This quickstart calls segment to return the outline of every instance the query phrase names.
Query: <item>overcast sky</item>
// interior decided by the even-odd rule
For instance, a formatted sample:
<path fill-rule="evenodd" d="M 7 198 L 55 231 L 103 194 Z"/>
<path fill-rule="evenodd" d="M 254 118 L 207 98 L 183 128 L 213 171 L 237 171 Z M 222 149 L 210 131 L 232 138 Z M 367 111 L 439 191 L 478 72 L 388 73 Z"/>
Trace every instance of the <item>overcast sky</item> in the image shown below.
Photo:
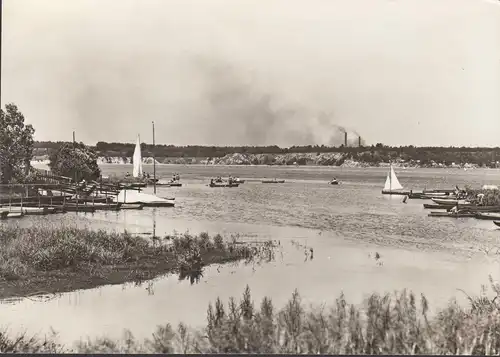
<path fill-rule="evenodd" d="M 347 129 L 350 140 L 355 140 L 358 132 L 368 144 L 417 145 L 500 146 L 500 2 L 490 0 L 105 0 L 3 0 L 2 59 L 2 105 L 14 101 L 35 129 L 37 140 L 70 140 L 75 129 L 77 139 L 90 144 L 99 141 L 134 142 L 138 133 L 145 142 L 152 141 L 151 120 L 156 122 L 156 142 L 169 144 L 250 145 L 338 144 L 343 141 L 342 127 Z"/>

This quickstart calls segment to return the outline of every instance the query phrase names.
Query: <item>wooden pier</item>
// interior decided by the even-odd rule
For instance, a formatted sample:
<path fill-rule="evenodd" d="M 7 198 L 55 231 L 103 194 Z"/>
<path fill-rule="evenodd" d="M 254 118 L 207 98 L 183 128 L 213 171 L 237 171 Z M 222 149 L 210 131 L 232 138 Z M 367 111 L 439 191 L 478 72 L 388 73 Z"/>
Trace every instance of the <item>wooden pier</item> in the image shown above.
<path fill-rule="evenodd" d="M 143 209 L 144 205 L 140 204 L 131 204 L 117 203 L 116 198 L 121 190 L 141 190 L 137 185 L 112 184 L 95 181 L 76 183 L 69 178 L 54 175 L 49 172 L 39 172 L 37 182 L 26 184 L 0 184 L 0 219 L 18 218 L 28 215 L 43 215 L 70 212 L 94 212 L 98 210 L 117 211 L 124 209 Z"/>

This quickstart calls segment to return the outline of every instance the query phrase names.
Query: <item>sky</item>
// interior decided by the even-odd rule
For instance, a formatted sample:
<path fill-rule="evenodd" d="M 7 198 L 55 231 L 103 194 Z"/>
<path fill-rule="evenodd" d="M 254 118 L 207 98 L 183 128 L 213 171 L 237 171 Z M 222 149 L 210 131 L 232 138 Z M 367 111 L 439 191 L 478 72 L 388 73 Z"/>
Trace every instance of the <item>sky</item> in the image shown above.
<path fill-rule="evenodd" d="M 366 144 L 454 146 L 500 146 L 500 1 L 491 0 L 96 0 L 3 0 L 1 104 L 15 103 L 34 127 L 36 140 L 70 141 L 75 130 L 77 140 L 90 144 L 100 141 L 133 143 L 139 133 L 143 142 L 152 142 L 152 121 L 155 121 L 156 143 L 179 145 L 340 145 L 347 130 L 350 142 L 357 142 L 359 134 Z"/>

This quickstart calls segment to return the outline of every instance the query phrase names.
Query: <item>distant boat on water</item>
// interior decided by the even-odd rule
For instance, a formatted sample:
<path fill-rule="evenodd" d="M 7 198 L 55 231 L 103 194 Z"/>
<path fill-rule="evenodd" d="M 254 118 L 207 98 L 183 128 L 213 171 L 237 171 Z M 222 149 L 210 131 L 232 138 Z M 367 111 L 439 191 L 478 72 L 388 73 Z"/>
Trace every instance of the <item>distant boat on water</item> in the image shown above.
<path fill-rule="evenodd" d="M 400 183 L 397 177 L 393 167 L 391 163 L 389 173 L 388 173 L 382 194 L 397 195 L 407 195 L 411 192 L 407 190 L 403 190 L 403 186 Z"/>
<path fill-rule="evenodd" d="M 265 179 L 260 182 L 265 183 L 285 183 L 285 180 L 284 179 L 280 180 L 276 179 Z"/>

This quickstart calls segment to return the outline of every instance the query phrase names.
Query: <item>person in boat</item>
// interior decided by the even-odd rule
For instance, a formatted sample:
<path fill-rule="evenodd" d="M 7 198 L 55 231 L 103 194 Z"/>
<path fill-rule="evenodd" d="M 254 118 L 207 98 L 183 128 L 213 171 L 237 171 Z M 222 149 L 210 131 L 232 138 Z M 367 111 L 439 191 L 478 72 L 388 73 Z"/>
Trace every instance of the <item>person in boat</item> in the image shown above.
<path fill-rule="evenodd" d="M 210 185 L 214 185 L 214 180 L 215 179 L 211 178 L 210 183 Z"/>
<path fill-rule="evenodd" d="M 450 213 L 455 214 L 457 214 L 459 212 L 458 207 L 459 206 L 454 206 L 454 207 L 450 209 Z"/>
<path fill-rule="evenodd" d="M 130 177 L 131 175 L 128 171 L 125 176 L 126 177 Z"/>
<path fill-rule="evenodd" d="M 233 180 L 232 176 L 229 176 L 228 181 L 228 182 L 230 186 L 233 182 Z"/>

